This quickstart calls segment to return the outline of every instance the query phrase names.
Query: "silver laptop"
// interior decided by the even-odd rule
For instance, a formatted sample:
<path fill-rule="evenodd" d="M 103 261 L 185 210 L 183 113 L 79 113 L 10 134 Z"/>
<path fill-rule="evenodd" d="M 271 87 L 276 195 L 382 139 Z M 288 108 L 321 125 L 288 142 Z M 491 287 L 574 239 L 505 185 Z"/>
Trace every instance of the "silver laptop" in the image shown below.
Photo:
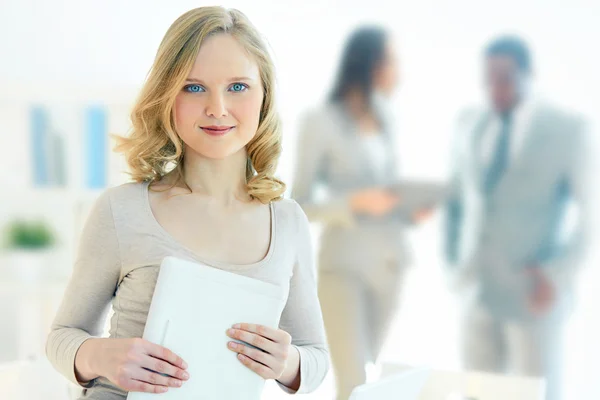
<path fill-rule="evenodd" d="M 350 396 L 349 400 L 418 400 L 419 397 L 430 374 L 430 370 L 422 368 L 407 371 L 387 377 L 379 381 L 362 385 L 355 388 Z"/>

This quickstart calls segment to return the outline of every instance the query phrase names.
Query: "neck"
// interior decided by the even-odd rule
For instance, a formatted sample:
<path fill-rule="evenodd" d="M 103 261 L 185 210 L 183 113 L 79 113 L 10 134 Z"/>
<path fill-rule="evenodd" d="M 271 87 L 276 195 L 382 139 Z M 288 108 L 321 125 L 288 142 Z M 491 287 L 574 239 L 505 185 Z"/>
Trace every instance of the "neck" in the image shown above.
<path fill-rule="evenodd" d="M 511 104 L 504 108 L 500 107 L 497 107 L 495 111 L 500 115 L 508 115 L 512 114 L 515 110 L 519 109 L 527 100 L 528 98 L 523 95 L 519 95 Z"/>
<path fill-rule="evenodd" d="M 223 159 L 211 159 L 201 155 L 189 148 L 186 149 L 183 165 L 183 184 L 189 188 L 191 192 L 205 195 L 214 198 L 217 202 L 225 205 L 229 205 L 235 201 L 251 201 L 246 189 L 246 176 L 247 154 L 245 148 Z"/>
<path fill-rule="evenodd" d="M 349 111 L 353 115 L 358 119 L 366 115 L 370 114 L 370 106 L 364 96 L 359 90 L 353 89 L 348 92 L 344 98 L 344 102 Z"/>

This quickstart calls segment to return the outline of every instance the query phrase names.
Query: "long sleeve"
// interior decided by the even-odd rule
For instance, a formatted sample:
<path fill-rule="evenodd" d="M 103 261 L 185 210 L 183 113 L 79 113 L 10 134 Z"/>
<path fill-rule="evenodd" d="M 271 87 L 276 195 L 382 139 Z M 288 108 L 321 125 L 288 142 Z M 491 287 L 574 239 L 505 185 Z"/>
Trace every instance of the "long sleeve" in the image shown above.
<path fill-rule="evenodd" d="M 298 393 L 307 393 L 313 391 L 321 384 L 329 369 L 329 353 L 327 347 L 322 314 L 317 292 L 316 273 L 308 219 L 300 207 L 295 203 L 296 210 L 295 217 L 297 223 L 296 248 L 296 260 L 291 280 L 288 300 L 282 314 L 280 328 L 288 332 L 292 337 L 292 344 L 298 349 L 300 356 L 300 369 L 301 381 Z M 289 389 L 284 386 L 280 385 L 285 392 L 292 393 Z"/>
<path fill-rule="evenodd" d="M 109 305 L 117 287 L 120 271 L 120 263 L 119 246 L 111 208 L 110 191 L 105 193 L 98 199 L 89 216 L 82 232 L 78 253 L 71 278 L 47 340 L 46 353 L 49 360 L 60 373 L 78 385 L 74 369 L 75 358 L 80 345 L 89 338 L 101 335 L 109 309 Z"/>
<path fill-rule="evenodd" d="M 302 119 L 297 146 L 298 149 L 293 188 L 291 197 L 297 201 L 302 207 L 311 221 L 334 225 L 349 226 L 353 224 L 354 216 L 350 206 L 350 202 L 347 196 L 328 193 L 326 199 L 316 199 L 316 193 L 319 185 L 326 185 L 323 175 L 323 168 L 327 159 L 328 146 L 330 146 L 329 136 L 326 131 L 327 127 L 326 121 L 320 121 L 319 114 L 309 113 Z"/>
<path fill-rule="evenodd" d="M 567 170 L 566 179 L 570 194 L 571 200 L 577 208 L 577 224 L 575 229 L 571 234 L 565 248 L 555 257 L 544 263 L 543 269 L 557 287 L 563 287 L 571 285 L 576 274 L 580 268 L 584 264 L 591 249 L 592 238 L 594 227 L 597 221 L 596 210 L 596 193 L 593 181 L 594 167 L 593 163 L 596 147 L 591 133 L 583 123 L 578 123 L 574 132 L 569 132 L 569 141 L 574 147 L 573 156 Z"/>
<path fill-rule="evenodd" d="M 460 184 L 457 176 L 453 176 L 451 183 L 451 187 L 450 196 L 446 204 L 445 223 L 445 256 L 448 263 L 452 265 L 457 264 L 459 257 L 459 250 L 460 244 L 461 228 L 464 211 L 464 207 L 460 190 Z"/>

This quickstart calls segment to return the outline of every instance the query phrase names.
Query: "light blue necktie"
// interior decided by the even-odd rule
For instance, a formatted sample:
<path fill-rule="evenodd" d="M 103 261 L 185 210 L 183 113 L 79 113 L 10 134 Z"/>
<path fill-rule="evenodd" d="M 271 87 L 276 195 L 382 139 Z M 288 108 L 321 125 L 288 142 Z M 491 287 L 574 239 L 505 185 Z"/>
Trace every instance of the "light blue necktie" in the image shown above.
<path fill-rule="evenodd" d="M 510 141 L 511 119 L 510 114 L 504 114 L 501 118 L 501 129 L 496 141 L 492 158 L 485 172 L 483 187 L 485 195 L 488 196 L 492 193 L 506 169 L 508 165 L 510 154 Z"/>

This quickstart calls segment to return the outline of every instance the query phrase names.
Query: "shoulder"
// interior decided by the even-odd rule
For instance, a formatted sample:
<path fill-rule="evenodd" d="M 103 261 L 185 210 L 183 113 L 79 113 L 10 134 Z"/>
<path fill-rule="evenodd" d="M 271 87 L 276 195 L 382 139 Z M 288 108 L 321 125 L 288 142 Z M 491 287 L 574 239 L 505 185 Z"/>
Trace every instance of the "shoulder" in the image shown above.
<path fill-rule="evenodd" d="M 318 105 L 305 110 L 300 115 L 301 120 L 326 120 L 330 118 L 335 115 L 336 116 L 343 112 L 342 111 L 340 105 L 330 102 L 326 102 Z"/>
<path fill-rule="evenodd" d="M 482 107 L 471 106 L 462 109 L 458 114 L 455 120 L 455 123 L 452 140 L 452 148 L 451 150 L 454 155 L 460 155 L 467 151 L 470 146 L 470 144 L 473 140 L 477 130 L 476 127 L 488 112 Z"/>
<path fill-rule="evenodd" d="M 559 141 L 570 147 L 578 147 L 572 145 L 579 144 L 585 146 L 590 140 L 590 132 L 591 130 L 588 119 L 583 114 L 548 102 L 540 103 L 536 107 L 536 112 L 540 119 L 542 124 L 548 133 L 553 132 L 555 137 L 560 138 Z M 564 143 L 565 139 L 568 142 Z"/>
<path fill-rule="evenodd" d="M 139 202 L 143 197 L 144 191 L 147 187 L 147 182 L 130 182 L 123 184 L 108 188 L 99 196 L 99 201 L 109 202 L 115 205 L 127 205 L 134 201 Z"/>
<path fill-rule="evenodd" d="M 458 114 L 456 120 L 456 124 L 460 126 L 468 125 L 473 124 L 488 112 L 484 107 L 472 106 L 468 106 L 461 109 Z"/>
<path fill-rule="evenodd" d="M 318 131 L 320 135 L 328 132 L 335 131 L 335 127 L 339 126 L 344 117 L 344 112 L 338 104 L 328 102 L 301 112 L 299 119 L 299 126 L 304 130 L 310 130 L 307 133 Z"/>
<path fill-rule="evenodd" d="M 567 125 L 572 127 L 579 126 L 584 126 L 586 119 L 583 114 L 555 104 L 545 101 L 543 102 L 538 102 L 535 107 L 536 111 L 542 118 L 555 124 Z"/>
<path fill-rule="evenodd" d="M 113 219 L 122 214 L 131 215 L 131 210 L 141 210 L 144 203 L 144 193 L 147 183 L 143 182 L 131 182 L 105 189 L 97 198 L 93 207 L 93 211 L 98 214 L 99 213 L 105 216 L 111 216 Z"/>
<path fill-rule="evenodd" d="M 473 106 L 464 108 L 459 112 L 455 122 L 455 140 L 459 142 L 468 141 L 475 132 L 477 126 L 489 113 L 489 111 L 483 107 L 478 107 Z"/>
<path fill-rule="evenodd" d="M 273 203 L 277 210 L 280 214 L 288 216 L 295 219 L 301 218 L 306 216 L 303 210 L 299 204 L 293 199 L 289 198 L 283 198 Z"/>
<path fill-rule="evenodd" d="M 279 218 L 285 221 L 289 221 L 291 227 L 297 232 L 302 230 L 309 225 L 308 219 L 304 211 L 301 207 L 294 199 L 284 198 L 275 202 L 274 202 Z"/>

